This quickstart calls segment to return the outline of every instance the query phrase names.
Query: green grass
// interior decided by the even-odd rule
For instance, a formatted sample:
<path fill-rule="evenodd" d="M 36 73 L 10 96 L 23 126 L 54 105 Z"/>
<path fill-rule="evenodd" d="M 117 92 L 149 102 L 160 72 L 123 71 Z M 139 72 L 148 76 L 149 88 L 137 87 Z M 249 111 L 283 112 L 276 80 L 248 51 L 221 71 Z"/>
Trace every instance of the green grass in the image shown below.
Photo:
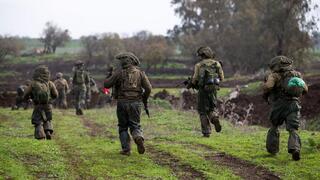
<path fill-rule="evenodd" d="M 10 71 L 1 71 L 0 74 L 0 78 L 3 78 L 17 76 L 21 76 L 21 73 L 20 72 L 12 71 L 8 70 Z"/>
<path fill-rule="evenodd" d="M 150 80 L 151 79 L 163 79 L 174 80 L 178 80 L 182 79 L 185 80 L 190 76 L 184 75 L 180 75 L 164 74 L 159 75 L 161 74 L 157 75 L 150 75 L 148 76 Z M 183 80 L 181 83 L 182 85 Z"/>
<path fill-rule="evenodd" d="M 63 54 L 67 53 L 70 54 L 74 54 L 79 53 L 82 49 L 83 48 L 80 40 L 76 39 L 74 40 L 72 40 L 66 43 L 64 47 L 58 47 L 56 51 L 57 54 Z M 39 39 L 25 38 L 26 39 L 22 39 L 23 45 L 24 43 L 25 48 L 24 52 L 31 51 L 36 48 L 43 48 L 43 43 L 40 42 Z"/>
<path fill-rule="evenodd" d="M 257 82 L 250 83 L 247 85 L 248 86 L 243 88 L 242 87 L 241 92 L 249 95 L 255 95 L 259 93 L 259 92 L 263 92 L 261 90 L 262 84 L 263 83 L 259 81 Z"/>
<path fill-rule="evenodd" d="M 8 59 L 7 58 L 5 62 L 8 64 L 34 64 L 43 62 L 54 61 L 66 61 L 75 60 L 77 57 L 77 55 L 71 54 L 48 54 L 39 56 L 21 57 L 13 57 Z"/>
<path fill-rule="evenodd" d="M 157 93 L 162 92 L 160 91 L 166 90 L 170 95 L 174 95 L 176 97 L 180 97 L 181 95 L 181 90 L 183 89 L 179 88 L 153 88 L 151 94 L 152 96 Z"/>
<path fill-rule="evenodd" d="M 0 179 L 30 179 L 47 178 L 70 179 L 177 179 L 170 167 L 155 163 L 148 152 L 144 155 L 139 155 L 134 146 L 131 157 L 125 157 L 118 154 L 120 147 L 117 130 L 117 121 L 114 106 L 109 108 L 88 110 L 84 118 L 79 117 L 74 115 L 74 110 L 61 111 L 54 110 L 53 124 L 55 129 L 54 139 L 50 141 L 38 141 L 33 139 L 33 128 L 30 122 L 31 110 L 23 111 L 12 111 L 8 109 L 0 109 L 0 161 L 6 163 L 0 163 Z M 302 141 L 302 160 L 298 162 L 292 161 L 286 149 L 288 134 L 285 130 L 281 130 L 281 151 L 276 157 L 270 157 L 265 149 L 265 138 L 267 129 L 260 127 L 235 127 L 226 121 L 222 121 L 223 131 L 218 134 L 214 132 L 210 138 L 201 138 L 200 123 L 197 115 L 194 111 L 186 112 L 158 107 L 154 105 L 150 110 L 151 118 L 147 117 L 143 111 L 142 116 L 142 123 L 147 145 L 151 146 L 159 151 L 166 152 L 178 159 L 180 164 L 187 164 L 195 170 L 201 172 L 208 179 L 239 179 L 231 170 L 205 158 L 209 153 L 223 152 L 265 167 L 281 175 L 282 179 L 320 179 L 320 168 L 318 164 L 320 157 L 320 132 L 299 131 Z M 98 130 L 83 122 L 90 121 Z M 200 144 L 211 148 L 211 150 L 201 148 Z M 98 132 L 93 137 L 92 132 Z"/>

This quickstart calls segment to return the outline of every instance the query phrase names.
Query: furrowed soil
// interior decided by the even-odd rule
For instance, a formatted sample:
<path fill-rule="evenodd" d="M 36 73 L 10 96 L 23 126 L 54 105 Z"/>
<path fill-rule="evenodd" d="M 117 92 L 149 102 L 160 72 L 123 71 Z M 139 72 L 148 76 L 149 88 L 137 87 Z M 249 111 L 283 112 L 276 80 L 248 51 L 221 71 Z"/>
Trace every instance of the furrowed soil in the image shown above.
<path fill-rule="evenodd" d="M 0 160 L 0 176 L 6 179 L 30 179 L 47 178 L 70 179 L 198 179 L 320 179 L 320 170 L 317 162 L 320 157 L 320 153 L 316 146 L 308 143 L 309 139 L 313 139 L 315 143 L 320 142 L 320 134 L 316 132 L 300 131 L 303 147 L 301 154 L 302 159 L 298 162 L 294 162 L 286 151 L 286 141 L 288 137 L 285 131 L 281 131 L 281 152 L 276 156 L 269 156 L 264 147 L 267 129 L 259 127 L 235 127 L 226 121 L 222 121 L 223 129 L 221 133 L 213 133 L 209 139 L 201 137 L 200 123 L 196 114 L 189 112 L 162 109 L 161 107 L 150 109 L 151 117 L 142 116 L 142 126 L 144 130 L 146 150 L 144 155 L 139 155 L 132 140 L 132 150 L 130 156 L 119 155 L 120 145 L 117 130 L 117 121 L 114 106 L 110 108 L 86 110 L 84 116 L 76 116 L 73 110 L 60 110 L 54 109 L 53 125 L 55 130 L 51 141 L 38 141 L 33 139 L 33 128 L 30 122 L 31 110 L 12 111 L 8 109 L 0 109 Z"/>

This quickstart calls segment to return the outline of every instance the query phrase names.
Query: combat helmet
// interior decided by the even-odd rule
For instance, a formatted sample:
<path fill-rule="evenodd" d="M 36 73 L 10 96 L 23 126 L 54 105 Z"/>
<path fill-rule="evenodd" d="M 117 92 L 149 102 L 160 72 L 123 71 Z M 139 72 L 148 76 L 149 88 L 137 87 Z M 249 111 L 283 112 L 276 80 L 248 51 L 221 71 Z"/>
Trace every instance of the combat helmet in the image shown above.
<path fill-rule="evenodd" d="M 206 46 L 202 46 L 204 47 L 201 47 L 197 50 L 196 55 L 200 57 L 209 58 L 214 58 L 215 56 L 215 55 L 210 47 Z"/>
<path fill-rule="evenodd" d="M 136 57 L 133 53 L 129 52 L 123 52 L 125 53 L 120 53 L 114 57 L 119 60 L 120 60 L 122 65 L 124 66 L 127 65 L 131 65 L 138 66 L 140 65 L 140 61 L 137 56 Z"/>
<path fill-rule="evenodd" d="M 271 59 L 269 64 L 269 68 L 274 72 L 278 72 L 285 71 L 293 69 L 292 68 L 293 61 L 287 57 L 282 55 L 281 56 L 277 56 Z"/>
<path fill-rule="evenodd" d="M 78 60 L 73 64 L 76 66 L 83 66 L 84 64 L 84 62 L 80 60 Z"/>
<path fill-rule="evenodd" d="M 44 81 L 46 82 L 50 80 L 50 72 L 47 66 L 43 65 L 41 65 L 37 67 L 34 71 L 33 75 L 33 79 L 39 81 Z"/>
<path fill-rule="evenodd" d="M 60 79 L 61 78 L 63 77 L 63 73 L 59 72 L 56 74 L 56 78 Z"/>

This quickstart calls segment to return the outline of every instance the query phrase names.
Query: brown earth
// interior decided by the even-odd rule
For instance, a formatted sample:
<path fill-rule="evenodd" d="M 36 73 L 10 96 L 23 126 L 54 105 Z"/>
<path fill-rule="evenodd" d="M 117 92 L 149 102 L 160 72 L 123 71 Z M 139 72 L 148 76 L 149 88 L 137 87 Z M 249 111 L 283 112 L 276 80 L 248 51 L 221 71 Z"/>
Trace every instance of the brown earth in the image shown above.
<path fill-rule="evenodd" d="M 213 161 L 218 165 L 227 167 L 233 171 L 233 173 L 247 180 L 277 180 L 281 179 L 279 176 L 273 173 L 267 169 L 261 166 L 258 166 L 244 160 L 228 155 L 224 153 L 217 153 L 212 156 L 206 156 L 206 159 L 209 160 Z"/>
<path fill-rule="evenodd" d="M 204 174 L 190 166 L 191 165 L 181 163 L 179 159 L 170 154 L 170 153 L 158 150 L 152 146 L 148 145 L 147 150 L 148 154 L 155 163 L 160 165 L 163 166 L 169 166 L 172 171 L 172 172 L 178 179 L 187 180 L 202 179 L 206 179 Z"/>

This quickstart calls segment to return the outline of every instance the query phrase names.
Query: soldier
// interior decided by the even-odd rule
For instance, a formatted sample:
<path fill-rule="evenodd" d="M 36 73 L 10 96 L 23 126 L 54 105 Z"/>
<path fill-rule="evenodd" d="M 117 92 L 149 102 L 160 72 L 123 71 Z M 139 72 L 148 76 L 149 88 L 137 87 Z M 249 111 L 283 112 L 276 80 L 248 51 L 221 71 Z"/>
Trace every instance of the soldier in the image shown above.
<path fill-rule="evenodd" d="M 217 92 L 219 89 L 219 85 L 220 81 L 224 80 L 224 75 L 220 61 L 214 60 L 215 56 L 210 47 L 200 47 L 197 51 L 197 56 L 200 58 L 200 62 L 197 63 L 194 68 L 194 73 L 191 79 L 191 82 L 188 82 L 187 88 L 194 88 L 198 89 L 198 107 L 197 109 L 200 116 L 201 126 L 203 137 L 210 137 L 211 132 L 211 128 L 210 121 L 214 125 L 216 132 L 221 132 L 221 126 L 219 120 L 219 116 L 217 110 Z"/>
<path fill-rule="evenodd" d="M 55 99 L 58 95 L 57 90 L 53 82 L 50 81 L 50 73 L 47 66 L 40 66 L 35 69 L 33 76 L 33 80 L 30 86 L 27 87 L 24 94 L 24 99 L 26 100 L 30 98 L 34 101 L 34 110 L 32 116 L 32 123 L 35 128 L 35 135 L 34 133 L 35 138 L 40 140 L 45 138 L 50 140 L 53 132 L 53 128 L 51 123 L 52 119 L 52 109 L 51 100 Z"/>
<path fill-rule="evenodd" d="M 279 152 L 279 136 L 280 136 L 278 128 L 280 126 L 286 121 L 286 128 L 289 133 L 288 146 L 288 153 L 292 153 L 292 158 L 297 161 L 300 160 L 300 154 L 301 142 L 299 137 L 297 131 L 300 125 L 299 119 L 300 117 L 300 110 L 301 108 L 299 99 L 301 95 L 307 93 L 308 89 L 307 86 L 301 78 L 301 73 L 293 69 L 292 64 L 292 60 L 284 56 L 278 56 L 270 60 L 269 68 L 270 68 L 272 72 L 267 78 L 263 86 L 263 94 L 265 99 L 272 104 L 270 119 L 272 126 L 268 132 L 266 143 L 266 147 L 268 152 L 274 155 Z M 296 89 L 290 89 L 289 87 L 293 80 L 297 80 L 300 88 Z"/>
<path fill-rule="evenodd" d="M 73 93 L 75 100 L 76 115 L 83 115 L 83 109 L 85 106 L 86 101 L 86 97 L 88 97 L 88 93 L 90 92 L 90 81 L 88 73 L 85 71 L 84 67 L 84 63 L 81 61 L 77 61 L 75 64 L 75 66 L 72 84 L 73 86 Z"/>
<path fill-rule="evenodd" d="M 121 69 L 113 73 L 110 77 L 106 79 L 104 83 L 104 87 L 107 88 L 114 87 L 114 97 L 117 101 L 117 112 L 120 141 L 121 142 L 122 150 L 119 154 L 126 155 L 130 155 L 130 137 L 128 133 L 128 128 L 130 128 L 130 132 L 132 137 L 134 141 L 137 145 L 138 152 L 142 155 L 145 151 L 144 144 L 144 139 L 141 128 L 140 123 L 140 118 L 142 102 L 146 104 L 152 88 L 150 83 L 145 73 L 138 68 L 140 62 L 138 58 L 133 54 L 128 52 L 126 53 L 121 53 L 115 57 L 120 61 L 121 65 Z"/>
<path fill-rule="evenodd" d="M 20 85 L 17 89 L 16 91 L 17 93 L 16 101 L 14 106 L 12 106 L 12 110 L 17 110 L 21 107 L 24 107 L 22 108 L 27 109 L 29 106 L 31 102 L 30 102 L 31 100 L 30 99 L 26 100 L 25 101 L 23 97 L 25 90 L 25 88 L 26 90 L 29 85 L 30 87 L 31 81 L 29 80 L 27 80 L 24 85 Z"/>
<path fill-rule="evenodd" d="M 54 83 L 58 91 L 59 95 L 55 102 L 55 105 L 60 108 L 66 109 L 67 107 L 67 94 L 69 91 L 69 86 L 67 81 L 63 78 L 63 74 L 60 72 L 56 74 L 56 81 L 55 79 Z"/>

